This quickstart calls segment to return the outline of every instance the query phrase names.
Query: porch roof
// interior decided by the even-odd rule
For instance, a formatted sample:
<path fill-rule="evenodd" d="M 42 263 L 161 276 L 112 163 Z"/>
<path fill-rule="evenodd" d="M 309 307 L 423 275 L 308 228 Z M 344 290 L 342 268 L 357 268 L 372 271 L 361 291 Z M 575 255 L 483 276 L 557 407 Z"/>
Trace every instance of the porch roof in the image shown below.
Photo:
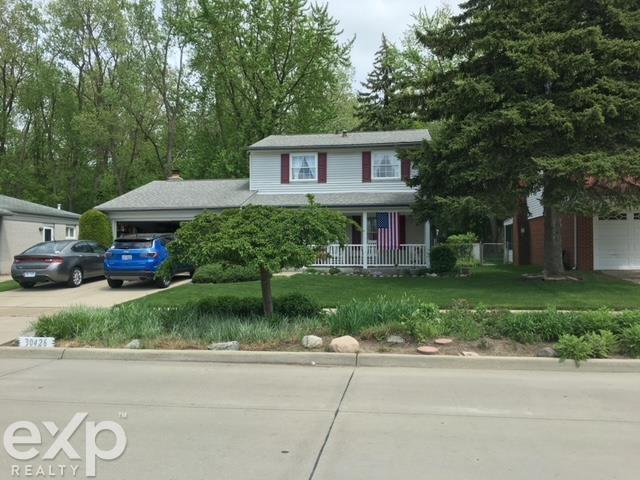
<path fill-rule="evenodd" d="M 315 201 L 320 205 L 331 207 L 370 207 L 393 206 L 410 206 L 415 200 L 415 192 L 349 192 L 347 193 L 320 193 L 314 194 Z M 253 196 L 246 202 L 247 204 L 290 207 L 300 207 L 308 204 L 308 200 L 306 194 L 262 194 L 258 193 Z"/>

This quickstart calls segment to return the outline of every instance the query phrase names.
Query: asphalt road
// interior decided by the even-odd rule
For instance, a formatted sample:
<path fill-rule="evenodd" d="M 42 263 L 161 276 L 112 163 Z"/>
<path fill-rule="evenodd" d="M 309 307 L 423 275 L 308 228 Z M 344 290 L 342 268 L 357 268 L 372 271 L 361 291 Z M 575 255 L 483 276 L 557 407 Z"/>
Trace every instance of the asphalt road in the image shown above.
<path fill-rule="evenodd" d="M 126 282 L 121 289 L 111 289 L 105 279 L 90 279 L 78 288 L 71 288 L 58 284 L 41 284 L 29 290 L 19 288 L 0 293 L 0 345 L 12 340 L 27 330 L 33 321 L 43 314 L 52 313 L 71 306 L 81 305 L 97 307 L 108 307 L 143 297 L 158 291 L 156 287 L 147 282 Z M 189 280 L 184 276 L 179 276 L 174 278 L 170 288 L 182 284 Z"/>
<path fill-rule="evenodd" d="M 89 421 L 114 421 L 121 425 L 127 437 L 127 448 L 122 456 L 112 461 L 97 459 L 97 479 L 209 480 L 226 479 L 359 480 L 427 478 L 514 480 L 527 479 L 636 480 L 640 470 L 640 375 L 629 373 L 547 372 L 389 368 L 208 364 L 203 363 L 4 359 L 0 361 L 0 426 L 3 430 L 18 419 L 36 422 L 51 420 L 62 430 L 76 412 L 87 412 Z M 75 478 L 86 478 L 85 423 L 70 440 L 82 459 L 69 461 L 62 452 L 52 461 L 43 460 L 44 451 L 55 441 L 40 422 L 43 444 L 37 457 L 27 461 L 13 460 L 0 446 L 0 478 L 10 478 L 16 466 L 24 479 L 25 468 L 73 465 L 79 468 Z M 115 445 L 115 435 L 107 432 L 98 436 L 97 446 L 107 452 Z M 58 475 L 39 478 L 74 478 L 68 469 L 64 476 Z"/>

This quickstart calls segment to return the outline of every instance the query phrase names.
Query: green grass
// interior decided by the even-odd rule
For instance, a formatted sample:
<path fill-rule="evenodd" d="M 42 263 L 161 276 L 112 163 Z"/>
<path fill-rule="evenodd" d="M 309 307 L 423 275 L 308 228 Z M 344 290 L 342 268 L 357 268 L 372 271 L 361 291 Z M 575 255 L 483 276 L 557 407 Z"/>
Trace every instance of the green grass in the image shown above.
<path fill-rule="evenodd" d="M 384 295 L 388 297 L 412 296 L 423 301 L 434 303 L 443 308 L 450 307 L 459 299 L 464 299 L 473 304 L 483 304 L 489 308 L 539 309 L 554 306 L 560 309 L 591 309 L 605 307 L 617 309 L 640 307 L 640 286 L 597 273 L 580 273 L 581 281 L 548 282 L 524 279 L 521 274 L 540 271 L 537 267 L 486 266 L 473 269 L 471 276 L 466 278 L 449 277 L 435 278 L 378 278 L 347 276 L 298 275 L 291 277 L 277 277 L 273 279 L 273 294 L 278 295 L 294 292 L 305 294 L 315 299 L 324 307 L 335 307 L 346 303 L 355 298 L 360 300 L 374 298 Z M 209 296 L 229 295 L 240 296 L 260 296 L 260 282 L 220 284 L 188 284 L 148 296 L 134 302 L 151 305 L 175 305 L 197 300 Z"/>
<path fill-rule="evenodd" d="M 302 336 L 311 332 L 318 335 L 327 334 L 327 329 L 321 317 L 298 317 L 289 319 L 278 317 L 267 319 L 260 317 L 238 317 L 222 314 L 201 314 L 195 309 L 187 307 L 180 309 L 156 309 L 141 305 L 129 304 L 113 308 L 72 307 L 53 314 L 40 317 L 34 325 L 35 333 L 40 336 L 52 336 L 60 340 L 72 340 L 85 345 L 112 347 L 122 347 L 133 339 L 140 339 L 146 348 L 154 348 L 155 346 L 179 348 L 186 346 L 204 348 L 208 343 L 236 340 L 245 345 L 275 343 L 299 343 Z"/>
<path fill-rule="evenodd" d="M 1 282 L 0 283 L 0 292 L 2 292 L 15 289 L 19 287 L 18 283 L 12 280 Z"/>

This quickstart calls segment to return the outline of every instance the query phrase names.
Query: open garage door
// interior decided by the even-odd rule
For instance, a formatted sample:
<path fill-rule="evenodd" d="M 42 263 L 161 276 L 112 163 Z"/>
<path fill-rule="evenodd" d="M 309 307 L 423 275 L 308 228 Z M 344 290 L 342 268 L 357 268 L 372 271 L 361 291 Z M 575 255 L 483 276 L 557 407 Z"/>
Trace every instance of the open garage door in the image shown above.
<path fill-rule="evenodd" d="M 116 227 L 118 236 L 128 234 L 151 233 L 174 233 L 180 226 L 182 222 L 178 221 L 169 221 L 153 222 L 149 221 L 133 222 L 128 222 L 117 222 Z"/>
<path fill-rule="evenodd" d="M 626 212 L 605 217 L 598 217 L 594 220 L 595 254 L 595 270 L 617 270 L 640 269 L 640 212 Z"/>

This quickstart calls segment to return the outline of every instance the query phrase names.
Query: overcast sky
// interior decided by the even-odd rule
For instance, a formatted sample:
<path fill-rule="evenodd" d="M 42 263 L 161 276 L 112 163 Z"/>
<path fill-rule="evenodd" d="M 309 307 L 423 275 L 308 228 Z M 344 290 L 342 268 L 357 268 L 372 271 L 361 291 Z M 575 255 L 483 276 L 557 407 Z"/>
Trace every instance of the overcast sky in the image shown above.
<path fill-rule="evenodd" d="M 413 23 L 412 15 L 424 7 L 431 13 L 437 8 L 447 3 L 456 9 L 458 0 L 405 0 L 325 0 L 329 6 L 329 10 L 333 17 L 339 20 L 341 27 L 344 31 L 343 35 L 345 39 L 351 38 L 355 34 L 356 38 L 352 51 L 352 62 L 355 69 L 354 88 L 358 89 L 372 67 L 375 53 L 380 46 L 382 32 L 386 35 L 388 39 L 398 44 L 409 25 Z"/>

